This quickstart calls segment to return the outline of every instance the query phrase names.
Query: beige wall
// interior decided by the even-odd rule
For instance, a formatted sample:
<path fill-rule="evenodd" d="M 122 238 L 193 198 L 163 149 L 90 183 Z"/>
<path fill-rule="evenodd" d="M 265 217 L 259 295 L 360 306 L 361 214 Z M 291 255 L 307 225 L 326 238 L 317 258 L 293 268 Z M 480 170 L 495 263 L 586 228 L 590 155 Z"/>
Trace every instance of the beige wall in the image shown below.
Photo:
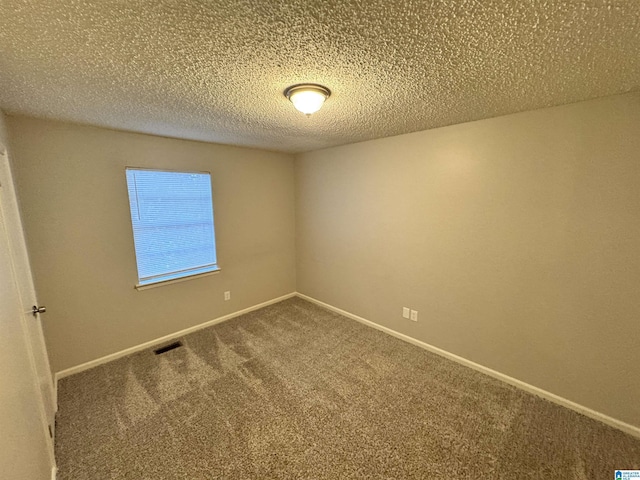
<path fill-rule="evenodd" d="M 48 307 L 43 322 L 53 370 L 58 371 L 119 351 L 295 291 L 294 180 L 293 156 L 262 151 L 157 137 L 20 117 L 7 117 L 11 142 L 13 166 L 39 301 Z M 142 291 L 134 290 L 137 275 L 125 177 L 125 166 L 211 171 L 212 176 L 217 247 L 221 272 L 215 275 Z M 225 302 L 222 293 L 227 290 L 232 291 L 232 300 Z"/>
<path fill-rule="evenodd" d="M 637 353 L 640 337 L 640 94 L 628 94 L 572 105 L 535 111 L 303 154 L 296 161 L 297 291 L 639 427 L 640 424 L 640 364 Z M 417 324 L 401 317 L 403 305 L 420 311 Z"/>
<path fill-rule="evenodd" d="M 8 135 L 6 126 L 5 115 L 1 110 L 0 113 L 0 143 L 3 147 L 2 148 L 8 149 Z"/>

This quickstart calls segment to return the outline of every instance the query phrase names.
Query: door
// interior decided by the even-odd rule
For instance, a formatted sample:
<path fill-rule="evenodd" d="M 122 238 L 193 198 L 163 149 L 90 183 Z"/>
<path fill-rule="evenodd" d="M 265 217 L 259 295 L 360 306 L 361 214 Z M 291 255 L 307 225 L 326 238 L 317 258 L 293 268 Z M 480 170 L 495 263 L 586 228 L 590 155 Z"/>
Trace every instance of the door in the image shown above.
<path fill-rule="evenodd" d="M 20 373 L 24 381 L 30 378 L 36 392 L 33 399 L 23 399 L 24 403 L 21 409 L 25 411 L 25 405 L 33 405 L 33 415 L 37 416 L 45 436 L 45 441 L 51 466 L 55 465 L 53 454 L 53 440 L 56 406 L 52 378 L 40 320 L 41 314 L 34 318 L 32 310 L 33 305 L 38 305 L 32 278 L 10 167 L 5 149 L 0 143 L 0 217 L 2 221 L 0 236 L 0 246 L 3 255 L 2 274 L 3 291 L 8 296 L 3 303 L 3 328 L 8 330 L 0 332 L 0 336 L 8 341 L 11 335 L 17 335 L 14 322 L 20 325 L 21 338 L 12 338 L 16 349 L 24 345 L 30 371 Z M 12 303 L 16 306 L 19 315 L 16 319 Z M 14 352 L 16 358 L 20 357 L 20 353 Z"/>

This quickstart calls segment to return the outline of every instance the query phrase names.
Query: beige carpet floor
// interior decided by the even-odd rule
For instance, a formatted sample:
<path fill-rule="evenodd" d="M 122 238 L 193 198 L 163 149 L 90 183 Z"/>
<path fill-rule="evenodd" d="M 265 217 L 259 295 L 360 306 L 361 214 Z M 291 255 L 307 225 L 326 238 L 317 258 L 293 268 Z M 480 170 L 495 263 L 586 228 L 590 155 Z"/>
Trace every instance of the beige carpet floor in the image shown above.
<path fill-rule="evenodd" d="M 613 479 L 615 469 L 640 469 L 640 440 L 561 407 L 295 297 L 182 338 L 184 346 L 158 356 L 150 349 L 60 380 L 56 448 L 60 480 L 161 479 Z"/>

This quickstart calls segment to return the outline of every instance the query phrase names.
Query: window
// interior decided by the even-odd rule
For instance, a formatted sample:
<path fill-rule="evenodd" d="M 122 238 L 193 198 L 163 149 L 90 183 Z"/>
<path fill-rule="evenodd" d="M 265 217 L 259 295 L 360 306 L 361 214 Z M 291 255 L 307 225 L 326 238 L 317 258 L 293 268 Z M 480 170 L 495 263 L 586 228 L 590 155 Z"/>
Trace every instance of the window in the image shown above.
<path fill-rule="evenodd" d="M 138 287 L 220 270 L 217 265 L 210 174 L 201 172 L 180 172 L 131 168 L 126 168 L 126 174 L 139 282 Z"/>

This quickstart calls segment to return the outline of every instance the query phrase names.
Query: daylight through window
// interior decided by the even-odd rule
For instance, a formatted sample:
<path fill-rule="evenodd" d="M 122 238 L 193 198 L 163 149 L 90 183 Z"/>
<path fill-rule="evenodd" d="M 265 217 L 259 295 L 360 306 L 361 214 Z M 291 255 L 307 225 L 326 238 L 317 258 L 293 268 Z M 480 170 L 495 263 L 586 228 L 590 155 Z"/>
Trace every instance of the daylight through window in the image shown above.
<path fill-rule="evenodd" d="M 126 174 L 137 265 L 139 286 L 147 285 L 215 271 L 219 269 L 217 264 L 210 174 L 201 172 L 184 172 L 127 168 Z"/>

